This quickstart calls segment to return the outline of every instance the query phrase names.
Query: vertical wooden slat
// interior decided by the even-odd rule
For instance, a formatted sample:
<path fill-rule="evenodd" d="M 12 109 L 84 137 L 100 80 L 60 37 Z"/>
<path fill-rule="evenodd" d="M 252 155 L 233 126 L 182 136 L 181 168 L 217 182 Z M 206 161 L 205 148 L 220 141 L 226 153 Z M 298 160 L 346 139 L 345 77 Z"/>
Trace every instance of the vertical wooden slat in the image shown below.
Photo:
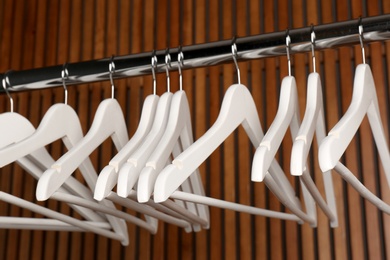
<path fill-rule="evenodd" d="M 120 5 L 117 1 L 118 7 L 118 17 L 114 17 L 118 22 L 117 27 L 118 25 L 118 48 L 115 53 L 117 55 L 123 55 L 131 52 L 130 47 L 131 47 L 130 42 L 133 37 L 131 34 L 132 30 L 131 29 L 132 24 L 136 24 L 136 28 L 140 27 L 139 23 L 133 23 L 131 20 L 134 14 L 140 13 L 139 9 L 133 10 L 130 1 L 122 2 Z M 136 123 L 133 121 L 128 121 L 128 114 L 134 114 L 138 116 L 137 107 L 132 102 L 129 106 L 130 101 L 127 96 L 128 90 L 129 80 L 117 80 L 116 85 L 116 98 L 121 105 L 128 128 L 131 134 L 132 127 Z M 134 225 L 128 225 L 128 230 L 130 245 L 124 249 L 118 242 L 112 250 L 111 248 L 111 258 L 118 258 L 134 259 L 129 256 L 134 256 L 138 243 L 135 235 L 137 227 Z M 121 208 L 129 213 L 134 214 L 133 211 Z M 127 107 L 131 107 L 130 113 L 127 112 Z M 118 150 L 114 149 L 114 154 L 116 154 Z M 108 30 L 110 30 L 109 26 Z"/>
<path fill-rule="evenodd" d="M 318 251 L 316 256 L 320 259 L 331 259 L 332 255 L 330 232 L 329 221 L 323 212 L 317 206 L 317 218 L 316 245 Z M 325 193 L 324 189 L 323 176 L 321 170 L 319 169 L 318 156 L 318 145 L 314 139 L 312 145 L 313 147 L 312 151 L 313 153 L 311 163 L 311 167 L 314 171 L 312 174 L 313 178 L 315 181 L 319 190 L 325 199 Z M 319 16 L 318 18 L 319 7 L 316 2 L 312 1 L 306 1 L 307 7 L 307 22 L 306 26 L 310 24 L 316 25 L 319 24 Z M 319 51 L 315 51 L 316 61 L 316 68 L 317 74 L 321 72 L 320 68 L 321 54 Z M 313 72 L 313 65 L 311 57 L 311 54 L 309 54 L 309 67 L 309 72 Z M 303 96 L 304 102 L 300 98 L 300 102 L 301 108 L 307 101 Z M 306 88 L 310 87 L 305 83 Z M 302 97 L 302 92 L 298 95 Z M 324 88 L 323 84 L 321 88 Z M 303 108 L 301 111 L 305 111 Z M 307 94 L 305 92 L 305 97 Z"/>
<path fill-rule="evenodd" d="M 69 52 L 68 52 L 70 44 L 70 26 L 71 20 L 66 17 L 70 17 L 70 11 L 71 6 L 69 1 L 61 1 L 58 8 L 59 8 L 61 15 L 59 15 L 58 28 L 58 38 L 57 51 L 56 64 L 66 63 L 69 59 Z M 67 259 L 69 256 L 69 239 L 70 235 L 69 232 L 59 232 L 57 246 L 56 259 Z M 59 87 L 55 94 L 55 103 L 64 103 L 64 90 Z M 75 92 L 73 88 L 72 91 L 68 91 L 68 103 L 73 109 L 75 106 Z M 69 206 L 65 203 L 59 203 L 60 205 L 56 208 L 60 208 L 61 212 L 67 215 L 70 215 L 71 211 Z M 64 152 L 64 145 L 62 145 L 62 140 L 57 144 L 59 153 L 58 156 L 61 156 Z"/>
<path fill-rule="evenodd" d="M 236 133 L 231 135 L 224 141 L 222 150 L 224 161 L 222 166 L 223 184 L 223 199 L 229 201 L 235 201 L 236 197 L 235 182 L 235 177 L 234 179 L 236 161 L 227 159 L 228 158 L 234 158 L 235 142 Z M 223 258 L 228 259 L 235 259 L 237 256 L 237 245 L 238 235 L 235 230 L 236 220 L 236 214 L 234 211 L 226 210 L 224 212 L 224 224 L 221 236 L 224 236 L 223 253 Z M 233 31 L 232 27 L 234 26 L 232 19 L 233 11 L 234 11 L 232 1 L 223 1 L 223 10 L 222 14 L 224 18 L 222 22 L 222 30 L 223 39 L 231 39 L 233 35 Z M 234 75 L 236 72 L 233 64 L 229 64 L 227 65 L 223 65 L 223 89 L 225 93 L 229 86 L 234 83 Z"/>
<path fill-rule="evenodd" d="M 79 1 L 76 0 L 71 2 L 70 7 L 71 18 L 70 25 L 70 29 L 68 57 L 68 62 L 74 62 L 81 59 L 82 55 L 82 26 L 79 25 L 82 23 L 83 9 L 83 4 Z M 69 235 L 70 237 L 70 244 L 68 248 L 68 254 L 71 259 L 81 259 L 81 254 L 80 252 L 83 247 L 81 241 L 83 239 L 83 235 L 78 232 L 74 232 Z M 83 122 L 81 115 L 79 112 L 78 107 L 79 92 L 78 87 L 74 89 L 69 89 L 68 92 L 70 104 L 76 111 L 79 116 L 80 122 L 85 133 Z M 80 172 L 76 171 L 74 175 L 77 179 L 82 179 L 80 176 Z M 77 216 L 74 213 L 73 216 Z"/>
<path fill-rule="evenodd" d="M 265 112 L 265 105 L 262 101 L 265 99 L 264 92 L 263 79 L 264 81 L 264 60 L 258 60 L 254 61 L 251 61 L 251 81 L 252 85 L 251 90 L 259 114 L 261 126 L 263 127 L 265 118 L 263 116 Z M 252 242 L 252 249 L 254 252 L 253 258 L 257 259 L 266 259 L 268 254 L 268 245 L 267 231 L 268 227 L 266 218 L 259 216 L 255 216 L 253 225 L 254 233 L 251 238 L 256 240 Z M 263 2 L 251 1 L 250 4 L 250 17 L 251 21 L 250 30 L 250 35 L 262 33 L 261 28 L 264 27 L 264 19 L 263 15 L 264 11 L 264 7 Z M 254 189 L 253 196 L 254 196 L 253 201 L 254 206 L 261 208 L 266 208 L 266 189 L 264 183 L 252 183 L 253 189 Z M 253 159 L 253 151 L 251 157 Z"/>
<path fill-rule="evenodd" d="M 197 130 L 199 123 L 195 124 L 198 126 L 195 130 L 195 139 L 208 130 L 206 129 L 214 123 L 218 116 L 223 95 L 223 93 L 220 89 L 221 83 L 221 67 L 215 66 L 210 68 L 207 70 L 208 76 L 208 88 L 209 94 L 208 105 L 210 110 L 209 115 L 205 115 L 207 120 L 204 125 L 199 126 L 200 130 Z M 201 172 L 206 172 L 207 182 L 206 190 L 209 196 L 216 198 L 222 198 L 222 188 L 221 177 L 224 173 L 221 167 L 222 161 L 221 148 L 218 148 L 215 152 L 211 154 L 207 168 L 200 168 Z M 211 224 L 208 237 L 210 243 L 208 246 L 209 252 L 208 259 L 218 259 L 222 258 L 223 243 L 222 230 L 224 228 L 222 225 L 222 210 L 215 207 L 210 207 L 210 222 Z M 202 35 L 200 26 L 196 25 L 196 35 L 195 42 L 198 43 L 202 42 L 207 37 L 209 41 L 215 41 L 219 40 L 219 22 L 220 18 L 223 14 L 220 5 L 221 1 L 208 1 L 206 7 L 209 11 L 207 19 L 209 26 L 208 36 Z M 194 91 L 197 97 L 203 93 L 198 91 L 199 87 L 202 91 L 202 84 L 207 84 L 207 79 L 204 74 L 204 69 L 197 69 L 195 72 L 195 79 L 196 85 Z M 196 15 L 196 22 L 200 19 L 202 12 L 201 5 L 195 9 L 200 11 Z M 198 113 L 195 114 L 198 123 L 200 121 Z M 196 99 L 197 107 L 201 106 Z M 221 185 L 213 185 L 218 182 Z"/>
<path fill-rule="evenodd" d="M 191 88 L 186 90 L 189 95 L 189 104 L 192 111 L 194 135 L 194 141 L 206 132 L 207 126 L 207 115 L 209 111 L 208 106 L 203 106 L 200 104 L 207 104 L 207 97 L 208 93 L 207 82 L 207 69 L 198 69 L 194 71 L 194 83 Z M 207 16 L 207 1 L 202 0 L 200 1 L 187 1 L 187 8 L 191 7 L 195 8 L 192 19 L 193 27 L 191 28 L 195 28 L 195 32 L 191 32 L 194 37 L 192 43 L 188 42 L 189 44 L 206 42 L 206 29 L 208 17 Z M 206 230 L 202 230 L 196 234 L 196 247 L 192 249 L 196 251 L 196 259 L 206 259 L 207 257 Z M 199 172 L 208 179 L 208 175 L 213 174 L 206 168 L 206 164 L 204 164 L 199 167 Z M 188 38 L 191 34 L 187 33 Z"/>
<path fill-rule="evenodd" d="M 6 257 L 16 259 L 18 256 L 19 246 L 20 246 L 18 242 L 20 238 L 20 231 L 16 230 L 10 230 L 8 234 L 8 244 L 7 253 Z M 14 39 L 14 25 L 15 21 L 13 20 L 15 16 L 15 8 L 13 4 L 6 3 L 6 7 L 8 8 L 10 15 L 5 17 L 6 21 L 5 25 L 9 27 L 4 36 L 9 37 L 10 41 L 9 48 L 7 54 L 8 56 L 12 50 L 11 46 L 13 41 L 10 39 Z M 17 182 L 16 177 L 15 179 L 14 173 L 15 167 L 9 167 L 13 175 L 10 184 L 11 189 L 9 190 L 11 194 L 16 194 L 16 196 L 20 196 L 22 194 L 19 192 L 15 192 L 15 182 Z M 10 205 L 8 214 L 12 216 L 20 216 L 20 212 L 17 207 Z M 7 63 L 8 69 L 18 62 L 10 58 Z M 15 53 L 16 57 L 18 57 L 18 53 Z M 17 50 L 15 49 L 13 52 Z M 20 174 L 19 179 L 20 182 Z"/>
<path fill-rule="evenodd" d="M 327 129 L 329 131 L 339 119 L 338 111 L 337 98 L 338 94 L 336 89 L 337 85 L 335 69 L 335 51 L 331 50 L 323 52 L 323 69 L 324 73 L 321 77 L 324 85 L 324 100 Z M 333 171 L 334 178 L 333 179 L 337 204 L 337 210 L 339 218 L 339 227 L 333 230 L 334 240 L 335 259 L 347 259 L 347 245 L 346 236 L 347 238 L 345 223 L 346 205 L 344 205 L 343 194 L 343 184 L 341 178 Z M 322 19 L 319 23 L 328 23 L 333 22 L 332 9 L 331 3 L 327 2 L 321 2 L 321 15 Z"/>
<path fill-rule="evenodd" d="M 389 92 L 389 78 L 388 78 L 390 66 L 390 55 L 388 55 L 390 50 L 390 46 L 389 42 L 384 42 L 386 43 L 382 43 L 382 63 L 384 67 L 381 75 L 379 79 L 379 88 L 377 88 L 378 94 L 379 99 L 379 104 L 380 108 L 385 131 L 387 136 L 387 140 L 389 140 L 389 135 L 390 131 L 389 126 L 389 115 L 390 111 L 389 104 L 390 99 Z M 382 230 L 384 234 L 384 242 L 383 240 L 385 246 L 384 251 L 385 257 L 389 258 L 390 252 L 390 216 L 387 214 L 381 213 L 383 219 L 383 223 Z M 388 189 L 388 184 L 386 181 L 381 181 L 380 187 L 381 191 L 382 197 L 386 202 L 390 196 L 390 189 Z M 384 14 L 390 12 L 390 3 L 386 1 L 382 1 L 383 9 Z M 383 167 L 380 167 L 380 172 L 381 176 L 383 176 Z M 383 79 L 383 84 L 381 87 L 380 83 Z M 374 79 L 377 80 L 377 78 Z M 383 93 L 383 95 L 380 94 Z"/>
<path fill-rule="evenodd" d="M 265 81 L 266 103 L 262 105 L 266 108 L 266 117 L 264 121 L 264 133 L 268 128 L 272 122 L 276 113 L 279 95 L 280 82 L 278 72 L 279 58 L 274 59 L 266 59 L 265 63 L 266 69 Z M 268 258 L 275 259 L 281 259 L 283 255 L 283 251 L 281 235 L 283 231 L 282 228 L 282 221 L 275 219 L 267 219 L 269 227 L 268 240 Z M 264 1 L 264 11 L 265 17 L 264 24 L 265 32 L 272 32 L 280 28 L 276 28 L 275 21 L 277 18 L 278 10 L 274 3 L 266 1 Z M 269 209 L 279 211 L 281 210 L 280 202 L 273 196 L 268 189 L 269 198 L 268 203 Z M 286 60 L 282 57 L 284 62 Z"/>
<path fill-rule="evenodd" d="M 100 92 L 96 87 L 96 85 L 90 84 L 88 86 L 80 87 L 78 90 L 78 113 L 83 130 L 84 133 L 87 133 L 97 107 L 97 104 L 101 101 Z M 83 26 L 82 30 L 83 34 L 82 40 L 82 59 L 84 60 L 93 59 L 95 50 L 94 47 L 94 36 L 97 32 L 97 25 L 95 24 L 97 15 L 95 12 L 96 6 L 95 1 L 90 0 L 83 3 L 83 20 L 82 24 Z M 95 235 L 90 233 L 85 233 L 79 242 L 85 250 L 80 250 L 80 258 L 84 259 L 97 257 L 95 255 L 94 249 L 97 245 Z M 91 100 L 89 94 L 92 88 L 97 97 Z M 91 161 L 94 163 L 94 157 L 96 153 L 95 153 L 90 156 Z M 83 179 L 80 174 L 78 179 Z"/>
<path fill-rule="evenodd" d="M 234 174 L 237 182 L 234 188 L 238 187 L 237 194 L 239 200 L 237 202 L 246 205 L 250 205 L 250 176 L 251 162 L 250 149 L 247 148 L 252 146 L 251 145 L 247 135 L 243 128 L 239 128 L 237 141 L 238 145 L 236 148 L 236 153 L 235 158 L 238 159 L 237 169 Z M 239 214 L 236 224 L 239 231 L 238 235 L 239 239 L 237 244 L 239 252 L 238 257 L 241 259 L 252 259 L 251 228 L 250 214 Z M 249 18 L 246 18 L 248 9 L 247 2 L 241 1 L 235 1 L 236 9 L 236 20 L 237 28 L 236 34 L 240 37 L 247 35 L 247 25 L 249 22 Z M 245 62 L 239 63 L 241 83 L 248 86 L 248 75 L 249 63 Z"/>
<path fill-rule="evenodd" d="M 122 25 L 120 38 L 123 40 L 120 43 L 120 52 L 127 53 L 136 53 L 141 51 L 142 19 L 143 12 L 141 1 L 129 1 L 128 5 L 123 6 L 120 8 Z M 125 112 L 125 118 L 127 123 L 130 139 L 137 127 L 139 120 L 142 99 L 140 96 L 142 89 L 140 78 L 133 78 L 125 81 L 121 80 L 118 86 L 118 97 Z M 124 255 L 128 259 L 136 259 L 138 254 L 140 245 L 139 236 L 140 228 L 130 224 L 128 228 L 129 235 L 131 239 L 131 245 L 125 249 Z M 129 213 L 135 213 L 127 209 Z"/>
<path fill-rule="evenodd" d="M 48 2 L 46 16 L 46 25 L 44 39 L 45 37 L 45 49 L 44 54 L 42 57 L 44 66 L 48 66 L 57 64 L 57 53 L 60 36 L 59 35 L 59 2 L 52 1 L 54 2 Z M 47 90 L 41 91 L 41 99 L 42 101 L 40 109 L 42 116 L 39 116 L 37 123 L 37 127 L 42 117 L 54 102 L 63 102 L 63 99 L 59 100 L 54 100 L 51 98 L 61 95 L 63 96 L 63 90 L 57 89 L 53 89 L 51 90 Z M 59 232 L 47 232 L 45 238 L 46 243 L 49 248 L 45 249 L 44 257 L 48 259 L 55 258 L 58 250 L 58 243 Z M 50 151 L 55 158 L 59 158 L 61 151 L 60 140 L 54 144 L 50 146 Z M 52 209 L 57 209 L 58 205 L 57 201 L 49 199 L 45 204 L 48 207 Z"/>
<path fill-rule="evenodd" d="M 379 186 L 380 180 L 387 182 L 379 169 L 381 163 L 378 157 L 376 145 L 371 135 L 372 131 L 368 124 L 365 124 L 367 130 L 362 129 L 366 134 L 361 137 L 362 148 L 361 151 L 361 156 L 366 159 L 362 161 L 363 165 L 363 173 L 364 185 L 375 194 L 380 197 L 383 195 L 378 192 L 380 188 Z M 368 248 L 367 253 L 370 257 L 379 259 L 385 255 L 383 245 L 384 237 L 381 235 L 382 231 L 382 219 L 380 218 L 381 212 L 373 205 L 367 201 L 365 201 L 365 209 L 366 221 L 365 226 Z M 383 83 L 381 75 L 383 73 L 381 61 L 381 43 L 375 43 L 366 48 L 368 50 L 369 58 L 368 62 L 371 67 L 377 88 L 377 91 L 381 91 Z M 379 13 L 378 6 L 375 2 L 368 2 L 366 7 L 369 15 L 374 15 Z M 378 99 L 381 100 L 385 93 L 378 92 Z M 382 109 L 380 113 L 384 113 Z"/>

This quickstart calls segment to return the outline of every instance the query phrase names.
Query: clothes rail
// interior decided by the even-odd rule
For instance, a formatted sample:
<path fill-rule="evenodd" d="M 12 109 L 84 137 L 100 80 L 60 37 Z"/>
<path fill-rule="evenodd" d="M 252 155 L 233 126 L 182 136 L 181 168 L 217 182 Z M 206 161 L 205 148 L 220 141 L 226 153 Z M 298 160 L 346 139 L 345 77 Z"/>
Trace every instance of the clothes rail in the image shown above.
<path fill-rule="evenodd" d="M 364 43 L 390 39 L 390 14 L 327 24 L 288 30 L 291 41 L 290 54 L 307 52 L 311 51 L 311 33 L 314 28 L 316 39 L 316 50 L 332 48 L 359 43 L 359 24 L 363 26 Z M 286 31 L 275 32 L 239 38 L 235 40 L 238 52 L 237 57 L 239 61 L 286 55 Z M 183 69 L 188 69 L 215 65 L 232 62 L 232 39 L 181 47 L 184 55 L 184 64 Z M 63 82 L 61 76 L 63 65 L 18 71 L 7 72 L 9 91 L 13 92 L 62 86 Z M 101 59 L 68 64 L 67 69 L 70 75 L 66 81 L 66 86 L 106 80 L 110 80 L 108 69 L 111 58 Z M 151 74 L 151 62 L 152 52 L 141 53 L 115 57 L 115 70 L 114 79 Z M 158 62 L 156 72 L 165 72 L 165 60 L 166 50 L 160 50 L 155 52 Z M 173 48 L 168 51 L 171 56 L 171 71 L 178 69 L 177 55 L 180 48 Z M 4 78 L 4 74 L 0 74 L 0 79 Z M 0 92 L 5 92 L 1 87 Z"/>

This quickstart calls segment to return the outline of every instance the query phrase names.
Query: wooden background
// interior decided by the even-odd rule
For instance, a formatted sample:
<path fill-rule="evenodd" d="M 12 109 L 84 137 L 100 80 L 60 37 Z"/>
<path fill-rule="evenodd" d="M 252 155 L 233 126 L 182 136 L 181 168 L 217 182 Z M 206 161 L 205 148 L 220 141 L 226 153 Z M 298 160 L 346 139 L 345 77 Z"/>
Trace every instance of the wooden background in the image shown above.
<path fill-rule="evenodd" d="M 213 41 L 282 30 L 376 15 L 390 12 L 390 2 L 381 0 L 365 1 L 346 0 L 334 1 L 318 0 L 262 1 L 150 0 L 145 1 L 41 0 L 0 0 L 0 38 L 1 50 L 0 71 L 27 69 L 126 54 Z M 318 228 L 310 228 L 308 224 L 300 225 L 294 223 L 211 208 L 211 228 L 197 233 L 186 233 L 177 227 L 161 223 L 157 235 L 152 235 L 134 225 L 128 225 L 131 242 L 128 247 L 122 247 L 119 242 L 87 233 L 0 230 L 0 259 L 264 259 L 385 259 L 390 257 L 390 218 L 364 200 L 334 172 L 334 182 L 337 199 L 339 227 L 332 230 L 325 215 L 318 209 Z M 253 150 L 243 129 L 238 129 L 200 168 L 207 194 L 213 197 L 278 210 L 284 209 L 262 183 L 251 183 L 250 170 Z M 195 139 L 201 136 L 215 121 L 226 89 L 236 81 L 235 68 L 231 64 L 184 71 L 184 87 L 190 100 Z M 362 61 L 359 46 L 317 52 L 317 69 L 321 74 L 325 97 L 327 129 L 335 125 L 350 103 L 355 66 Z M 269 128 L 276 113 L 281 79 L 288 74 L 286 57 L 240 62 L 241 80 L 251 90 L 257 105 L 263 128 Z M 358 134 L 349 147 L 342 161 L 374 192 L 390 203 L 390 191 L 385 179 L 366 119 Z M 152 92 L 152 76 L 116 80 L 116 95 L 125 114 L 130 135 L 136 130 L 143 99 Z M 385 129 L 387 136 L 390 128 L 389 74 L 390 44 L 376 43 L 366 47 L 367 61 L 372 67 Z M 110 96 L 110 82 L 69 87 L 69 104 L 75 108 L 86 132 L 92 121 L 96 108 L 103 99 Z M 15 111 L 27 117 L 36 127 L 50 105 L 64 101 L 62 88 L 14 94 Z M 1 169 L 0 189 L 34 202 L 36 181 L 13 163 Z M 307 77 L 312 69 L 310 54 L 293 55 L 293 74 L 297 79 L 302 117 L 305 106 Z M 277 156 L 298 193 L 301 187 L 289 173 L 291 138 L 287 136 Z M 97 169 L 102 169 L 114 154 L 111 142 L 105 142 L 91 157 Z M 317 163 L 317 143 L 310 157 L 311 173 L 323 194 L 322 176 Z M 0 202 L 0 215 L 13 216 L 37 216 L 31 212 Z M 76 215 L 66 205 L 50 200 L 41 204 L 71 215 Z M 47 147 L 56 159 L 64 153 L 63 145 L 59 141 Z M 165 75 L 159 74 L 157 81 L 159 95 L 166 90 Z M 9 111 L 8 99 L 3 94 L 0 98 L 1 112 Z M 172 90 L 178 89 L 178 73 L 170 73 Z"/>

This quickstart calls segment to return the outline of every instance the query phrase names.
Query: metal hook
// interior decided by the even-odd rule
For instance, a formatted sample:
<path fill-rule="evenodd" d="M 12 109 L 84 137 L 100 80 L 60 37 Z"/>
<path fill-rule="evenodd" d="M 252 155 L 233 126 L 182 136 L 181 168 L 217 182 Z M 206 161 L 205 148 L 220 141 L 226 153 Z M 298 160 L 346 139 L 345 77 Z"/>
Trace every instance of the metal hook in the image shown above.
<path fill-rule="evenodd" d="M 365 53 L 363 41 L 363 30 L 362 19 L 360 16 L 359 21 L 359 28 L 358 26 L 359 32 L 359 38 L 362 51 L 362 54 L 363 64 L 367 63 L 365 61 Z"/>
<path fill-rule="evenodd" d="M 2 81 L 2 85 L 6 93 L 9 98 L 10 102 L 10 111 L 13 112 L 14 112 L 13 98 L 12 97 L 9 92 L 7 88 L 7 84 L 10 85 L 10 84 L 9 80 L 8 75 L 11 71 L 7 71 L 4 75 Z"/>
<path fill-rule="evenodd" d="M 66 85 L 66 79 L 70 78 L 69 77 L 69 73 L 67 68 L 68 64 L 69 63 L 64 63 L 63 68 L 61 72 L 62 82 L 65 93 L 64 91 L 64 103 L 67 104 L 68 98 L 68 91 Z"/>
<path fill-rule="evenodd" d="M 316 72 L 316 66 L 315 49 L 315 43 L 316 37 L 314 29 L 314 27 L 315 26 L 311 25 L 311 39 L 312 55 L 313 71 L 314 72 Z"/>
<path fill-rule="evenodd" d="M 111 85 L 111 98 L 114 99 L 114 88 L 115 88 L 114 86 L 113 75 L 115 72 L 115 67 L 114 58 L 114 54 L 113 56 L 112 54 L 111 59 L 109 66 L 109 74 Z"/>
<path fill-rule="evenodd" d="M 153 94 L 156 95 L 156 79 L 155 70 L 157 67 L 157 58 L 155 50 L 153 50 L 152 55 L 151 61 L 151 65 L 153 80 Z"/>
<path fill-rule="evenodd" d="M 240 72 L 239 67 L 237 61 L 237 54 L 238 56 L 237 51 L 238 53 L 236 43 L 236 37 L 233 37 L 232 41 L 232 45 L 231 46 L 233 59 L 236 67 L 237 72 L 238 84 L 241 84 L 240 77 Z"/>
<path fill-rule="evenodd" d="M 182 46 L 179 46 L 178 57 L 178 65 L 179 77 L 179 81 L 180 91 L 182 91 L 182 71 L 181 69 L 183 65 L 184 67 L 184 55 L 182 51 Z"/>
<path fill-rule="evenodd" d="M 288 65 L 288 75 L 291 76 L 291 66 L 290 51 L 290 47 L 291 39 L 289 35 L 289 29 L 287 29 L 286 32 L 286 49 Z"/>
<path fill-rule="evenodd" d="M 169 53 L 169 49 L 167 47 L 165 55 L 166 74 L 167 80 L 167 92 L 170 92 L 170 84 L 169 69 L 171 66 L 171 57 Z"/>

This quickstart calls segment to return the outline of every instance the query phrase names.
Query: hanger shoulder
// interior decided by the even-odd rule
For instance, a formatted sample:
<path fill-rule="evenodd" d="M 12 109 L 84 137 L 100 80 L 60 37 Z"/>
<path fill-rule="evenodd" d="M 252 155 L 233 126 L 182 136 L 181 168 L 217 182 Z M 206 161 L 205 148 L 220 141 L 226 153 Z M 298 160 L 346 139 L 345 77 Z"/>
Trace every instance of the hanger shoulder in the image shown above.
<path fill-rule="evenodd" d="M 306 167 L 307 157 L 309 153 L 315 130 L 320 122 L 319 116 L 323 108 L 323 104 L 321 83 L 320 78 L 318 73 L 311 73 L 308 78 L 307 97 L 305 113 L 300 127 L 297 135 L 294 140 L 291 155 L 291 160 L 290 171 L 292 175 L 297 176 L 301 176 Z"/>
<path fill-rule="evenodd" d="M 171 153 L 174 146 L 185 126 L 190 118 L 190 114 L 188 102 L 184 91 L 179 91 L 174 94 L 172 100 L 167 125 L 165 129 L 164 133 L 155 149 L 148 159 L 146 166 L 152 167 L 156 169 L 162 169 L 165 165 L 169 156 Z"/>
<path fill-rule="evenodd" d="M 36 131 L 27 138 L 4 149 L 0 150 L 0 167 L 1 167 L 29 154 L 34 151 L 45 146 L 46 145 L 66 136 L 65 144 L 69 146 L 69 142 L 82 139 L 82 129 L 77 115 L 71 107 L 64 104 L 55 104 L 48 110 Z"/>
<path fill-rule="evenodd" d="M 127 197 L 130 193 L 138 179 L 140 173 L 150 155 L 156 147 L 163 134 L 167 124 L 171 103 L 173 94 L 169 92 L 165 92 L 160 98 L 157 108 L 156 116 L 151 129 L 147 136 L 145 138 L 143 142 L 129 158 L 127 162 L 122 167 L 119 172 L 117 190 L 118 195 L 122 197 Z"/>
<path fill-rule="evenodd" d="M 13 112 L 8 112 L 0 114 L 0 125 L 8 127 L 0 127 L 0 147 L 2 148 L 14 143 L 18 142 L 29 136 L 34 133 L 35 129 L 31 122 L 24 117 L 17 113 Z"/>
<path fill-rule="evenodd" d="M 250 134 L 252 142 L 260 143 L 262 132 L 255 104 L 248 89 L 243 85 L 235 84 L 228 89 L 224 97 L 219 115 L 216 121 L 210 129 L 201 137 L 176 158 L 171 165 L 166 166 L 158 176 L 156 182 L 154 189 L 154 196 L 155 202 L 161 202 L 166 200 L 195 170 L 237 127 L 245 121 L 245 131 L 250 127 Z"/>
<path fill-rule="evenodd" d="M 376 97 L 376 92 L 373 77 L 369 65 L 365 64 L 359 64 L 356 69 L 354 81 L 352 100 L 351 103 L 346 112 L 336 125 L 331 129 L 328 135 L 321 144 L 319 150 L 319 159 L 320 167 L 323 172 L 334 168 L 349 144 L 356 133 L 374 97 Z"/>
<path fill-rule="evenodd" d="M 165 130 L 156 147 L 149 157 L 145 165 L 139 175 L 137 190 L 137 198 L 139 202 L 145 203 L 149 200 L 152 193 L 157 176 L 169 160 L 170 155 L 173 154 L 174 157 L 181 153 L 182 149 L 180 143 L 183 144 L 179 139 L 183 133 L 188 127 L 191 132 L 191 127 L 190 114 L 188 102 L 184 91 L 178 91 L 173 95 L 169 112 L 168 121 Z M 192 203 L 185 202 L 187 209 L 195 214 L 198 214 L 197 206 Z M 192 192 L 192 188 L 191 183 L 185 183 L 182 184 L 182 189 L 189 192 Z M 199 231 L 201 227 L 197 224 L 194 224 L 194 230 Z"/>
<path fill-rule="evenodd" d="M 296 83 L 294 77 L 288 76 L 283 79 L 281 88 L 279 104 L 276 116 L 256 151 L 254 157 L 252 165 L 252 175 L 251 177 L 252 181 L 263 181 L 266 174 L 283 139 L 288 128 L 292 123 L 294 115 L 297 113 L 297 94 Z M 297 130 L 295 126 L 293 130 Z"/>
<path fill-rule="evenodd" d="M 157 176 L 166 164 L 171 154 L 176 143 L 179 139 L 180 135 L 188 121 L 190 117 L 190 113 L 187 99 L 184 91 L 178 91 L 173 96 L 167 126 L 156 148 L 149 157 L 147 162 L 141 172 L 138 181 L 137 195 L 139 202 L 146 202 L 151 196 Z"/>
<path fill-rule="evenodd" d="M 144 102 L 141 115 L 140 122 L 137 129 L 135 133 L 127 143 L 111 160 L 108 165 L 103 168 L 99 175 L 97 180 L 94 194 L 94 198 L 100 201 L 106 197 L 107 197 L 117 183 L 119 172 L 119 170 L 127 160 L 131 154 L 135 151 L 142 142 L 146 135 L 149 133 L 152 126 L 155 115 L 159 97 L 155 95 L 150 95 L 146 97 Z"/>
<path fill-rule="evenodd" d="M 82 139 L 71 149 L 52 165 L 52 168 L 44 172 L 37 185 L 37 195 L 41 200 L 45 200 L 53 194 L 66 180 L 101 143 L 106 139 L 111 136 L 116 146 L 120 148 L 122 146 L 127 142 L 127 131 L 121 108 L 116 100 L 112 99 L 107 99 L 100 104 L 96 113 L 92 126 L 86 136 Z M 40 191 L 38 196 L 38 190 Z"/>
<path fill-rule="evenodd" d="M 159 100 L 159 96 L 155 95 L 150 95 L 146 97 L 144 102 L 141 115 L 139 124 L 136 131 L 127 144 L 113 157 L 109 163 L 109 164 L 116 168 L 114 169 L 118 172 L 121 166 L 126 162 L 129 157 L 137 148 L 149 132 L 153 124 Z"/>

